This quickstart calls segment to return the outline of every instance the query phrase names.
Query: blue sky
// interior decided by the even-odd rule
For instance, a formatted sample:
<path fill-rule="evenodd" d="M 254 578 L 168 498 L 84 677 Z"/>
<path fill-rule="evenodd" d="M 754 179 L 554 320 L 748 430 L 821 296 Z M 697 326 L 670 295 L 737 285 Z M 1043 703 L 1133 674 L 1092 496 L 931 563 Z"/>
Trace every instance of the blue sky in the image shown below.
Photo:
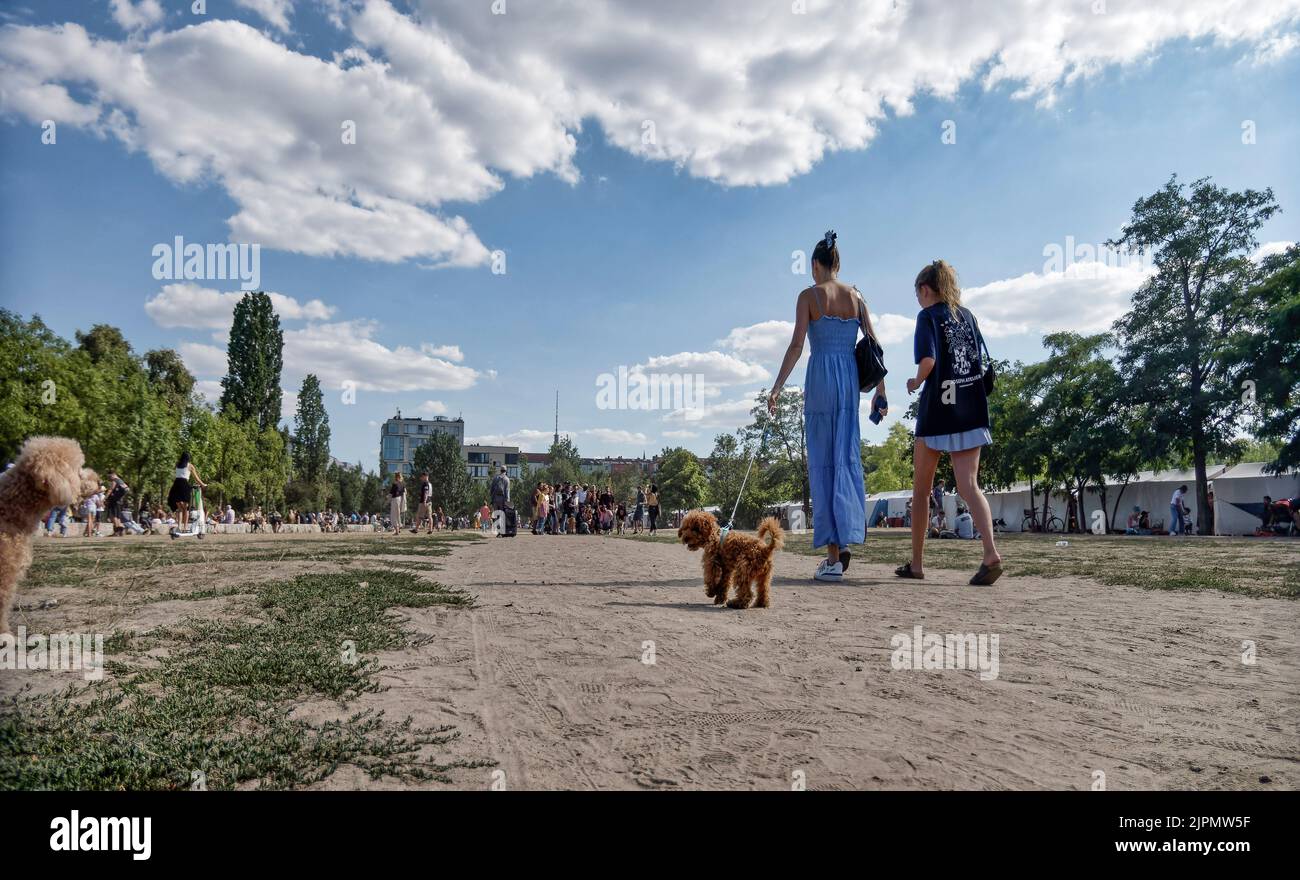
<path fill-rule="evenodd" d="M 827 227 L 839 232 L 845 278 L 861 288 L 884 330 L 892 401 L 905 409 L 915 272 L 937 256 L 955 264 L 996 357 L 1038 359 L 1044 331 L 1101 329 L 1122 312 L 1142 267 L 1046 269 L 1045 246 L 1103 242 L 1172 173 L 1236 188 L 1272 186 L 1283 210 L 1262 233 L 1265 244 L 1300 240 L 1297 12 L 1294 3 L 1259 4 L 1227 26 L 1221 3 L 1180 26 L 1112 1 L 1113 35 L 1070 34 L 1097 25 L 1077 11 L 1055 22 L 978 21 L 959 38 L 976 46 L 950 71 L 924 61 L 900 87 L 896 64 L 857 75 L 885 96 L 878 111 L 837 95 L 843 63 L 812 63 L 810 52 L 840 52 L 831 9 L 799 22 L 797 59 L 782 49 L 779 20 L 732 21 L 715 47 L 701 24 L 672 17 L 648 23 L 612 2 L 587 23 L 604 41 L 571 46 L 523 8 L 498 46 L 475 29 L 499 25 L 435 3 L 339 2 L 317 7 L 285 0 L 209 3 L 208 17 L 195 21 L 186 4 L 146 3 L 74 3 L 9 8 L 0 46 L 0 305 L 42 318 L 65 337 L 98 321 L 119 325 L 137 349 L 177 347 L 207 390 L 219 379 L 231 282 L 201 281 L 169 290 L 151 274 L 155 243 L 262 240 L 261 285 L 285 298 L 286 392 L 308 371 L 323 376 L 336 457 L 375 466 L 379 423 L 393 412 L 463 414 L 468 436 L 544 450 L 552 433 L 554 393 L 561 392 L 561 431 L 573 433 L 584 455 L 636 454 L 678 444 L 707 453 L 715 434 L 743 423 L 743 403 L 776 373 L 798 293 L 809 280 L 791 273 L 791 251 L 809 250 Z M 697 422 L 660 412 L 597 409 L 597 375 L 636 365 L 703 374 L 714 394 Z M 901 23 L 886 17 L 861 40 L 889 38 L 901 59 L 942 21 L 971 14 L 915 3 Z M 343 154 L 326 142 L 358 89 L 385 112 L 359 122 L 359 150 Z M 753 45 L 744 85 L 716 86 L 710 51 Z M 641 118 L 655 118 L 662 143 L 638 146 Z M 1025 50 L 1036 31 L 1057 29 L 1063 42 Z M 507 272 L 493 275 L 484 255 L 504 250 Z M 40 122 L 57 120 L 57 144 L 42 144 Z M 279 66 L 306 54 L 322 65 L 295 71 Z M 341 382 L 358 382 L 355 405 L 341 402 Z M 956 123 L 956 143 L 941 142 L 945 120 Z M 142 59 L 149 78 L 132 78 L 131 57 Z M 1254 122 L 1255 144 L 1242 144 L 1244 120 Z M 412 110 L 428 97 L 434 124 Z M 219 19 L 242 20 L 247 28 L 218 29 Z M 862 419 L 868 442 L 885 433 Z"/>

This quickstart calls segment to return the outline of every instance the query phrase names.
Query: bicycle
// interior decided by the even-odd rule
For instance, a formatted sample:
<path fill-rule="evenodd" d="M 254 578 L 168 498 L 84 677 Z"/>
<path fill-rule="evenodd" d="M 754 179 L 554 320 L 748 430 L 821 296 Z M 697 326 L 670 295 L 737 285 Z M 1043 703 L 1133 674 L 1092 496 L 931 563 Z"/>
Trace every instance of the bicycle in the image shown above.
<path fill-rule="evenodd" d="M 1039 521 L 1038 508 L 1024 508 L 1024 518 L 1021 524 L 1021 532 L 1064 532 L 1065 525 L 1062 519 L 1055 515 L 1054 510 L 1049 504 L 1046 509 L 1046 529 Z"/>

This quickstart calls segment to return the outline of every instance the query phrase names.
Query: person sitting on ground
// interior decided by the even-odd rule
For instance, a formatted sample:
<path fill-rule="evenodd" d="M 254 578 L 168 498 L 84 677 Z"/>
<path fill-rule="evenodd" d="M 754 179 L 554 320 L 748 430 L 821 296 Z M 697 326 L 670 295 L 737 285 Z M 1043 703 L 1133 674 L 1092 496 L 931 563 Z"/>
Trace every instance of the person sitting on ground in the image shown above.
<path fill-rule="evenodd" d="M 1128 517 L 1126 523 L 1125 535 L 1140 535 L 1141 508 L 1135 505 Z"/>
<path fill-rule="evenodd" d="M 974 539 L 978 537 L 973 524 L 973 518 L 969 512 L 965 507 L 959 507 L 957 516 L 954 523 L 956 535 L 961 539 Z"/>

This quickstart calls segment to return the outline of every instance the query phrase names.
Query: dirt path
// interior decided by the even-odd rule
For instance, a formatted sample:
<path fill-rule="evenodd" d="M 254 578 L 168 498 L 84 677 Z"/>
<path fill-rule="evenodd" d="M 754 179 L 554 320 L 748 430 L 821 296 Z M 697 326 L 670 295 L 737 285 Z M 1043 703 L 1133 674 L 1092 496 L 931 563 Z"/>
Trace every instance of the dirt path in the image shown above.
<path fill-rule="evenodd" d="M 559 788 L 786 789 L 802 781 L 808 789 L 917 788 L 1090 788 L 1100 770 L 1109 789 L 1298 788 L 1300 653 L 1295 602 L 1213 592 L 1148 591 L 1066 578 L 1005 578 L 993 588 L 971 588 L 959 572 L 931 570 L 925 582 L 899 582 L 886 567 L 854 564 L 842 585 L 808 581 L 815 559 L 787 553 L 779 556 L 772 609 L 737 612 L 706 604 L 697 556 L 676 545 L 619 539 L 523 536 L 461 544 L 439 563 L 435 578 L 478 594 L 474 611 L 412 611 L 410 624 L 433 640 L 419 648 L 384 655 L 386 691 L 357 701 L 423 723 L 454 723 L 464 734 L 453 749 L 460 758 L 494 758 L 497 770 L 454 771 L 457 787 Z M 975 670 L 895 670 L 891 663 L 891 636 L 926 632 L 997 635 L 998 677 L 984 682 Z M 325 784 L 335 788 L 375 785 L 357 773 L 341 771 Z M 1256 643 L 1257 663 L 1242 663 L 1244 641 Z"/>

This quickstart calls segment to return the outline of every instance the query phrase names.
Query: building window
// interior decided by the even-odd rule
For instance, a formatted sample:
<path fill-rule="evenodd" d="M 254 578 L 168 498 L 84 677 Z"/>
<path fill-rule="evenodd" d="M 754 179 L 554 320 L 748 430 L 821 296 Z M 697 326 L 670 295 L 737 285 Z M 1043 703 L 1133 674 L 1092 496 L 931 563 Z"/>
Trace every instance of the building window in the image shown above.
<path fill-rule="evenodd" d="M 519 454 L 515 453 L 507 453 L 505 456 L 505 461 L 507 465 L 517 465 L 519 462 Z"/>
<path fill-rule="evenodd" d="M 479 452 L 470 452 L 466 454 L 468 462 L 474 464 L 486 464 L 488 461 L 487 453 Z"/>

